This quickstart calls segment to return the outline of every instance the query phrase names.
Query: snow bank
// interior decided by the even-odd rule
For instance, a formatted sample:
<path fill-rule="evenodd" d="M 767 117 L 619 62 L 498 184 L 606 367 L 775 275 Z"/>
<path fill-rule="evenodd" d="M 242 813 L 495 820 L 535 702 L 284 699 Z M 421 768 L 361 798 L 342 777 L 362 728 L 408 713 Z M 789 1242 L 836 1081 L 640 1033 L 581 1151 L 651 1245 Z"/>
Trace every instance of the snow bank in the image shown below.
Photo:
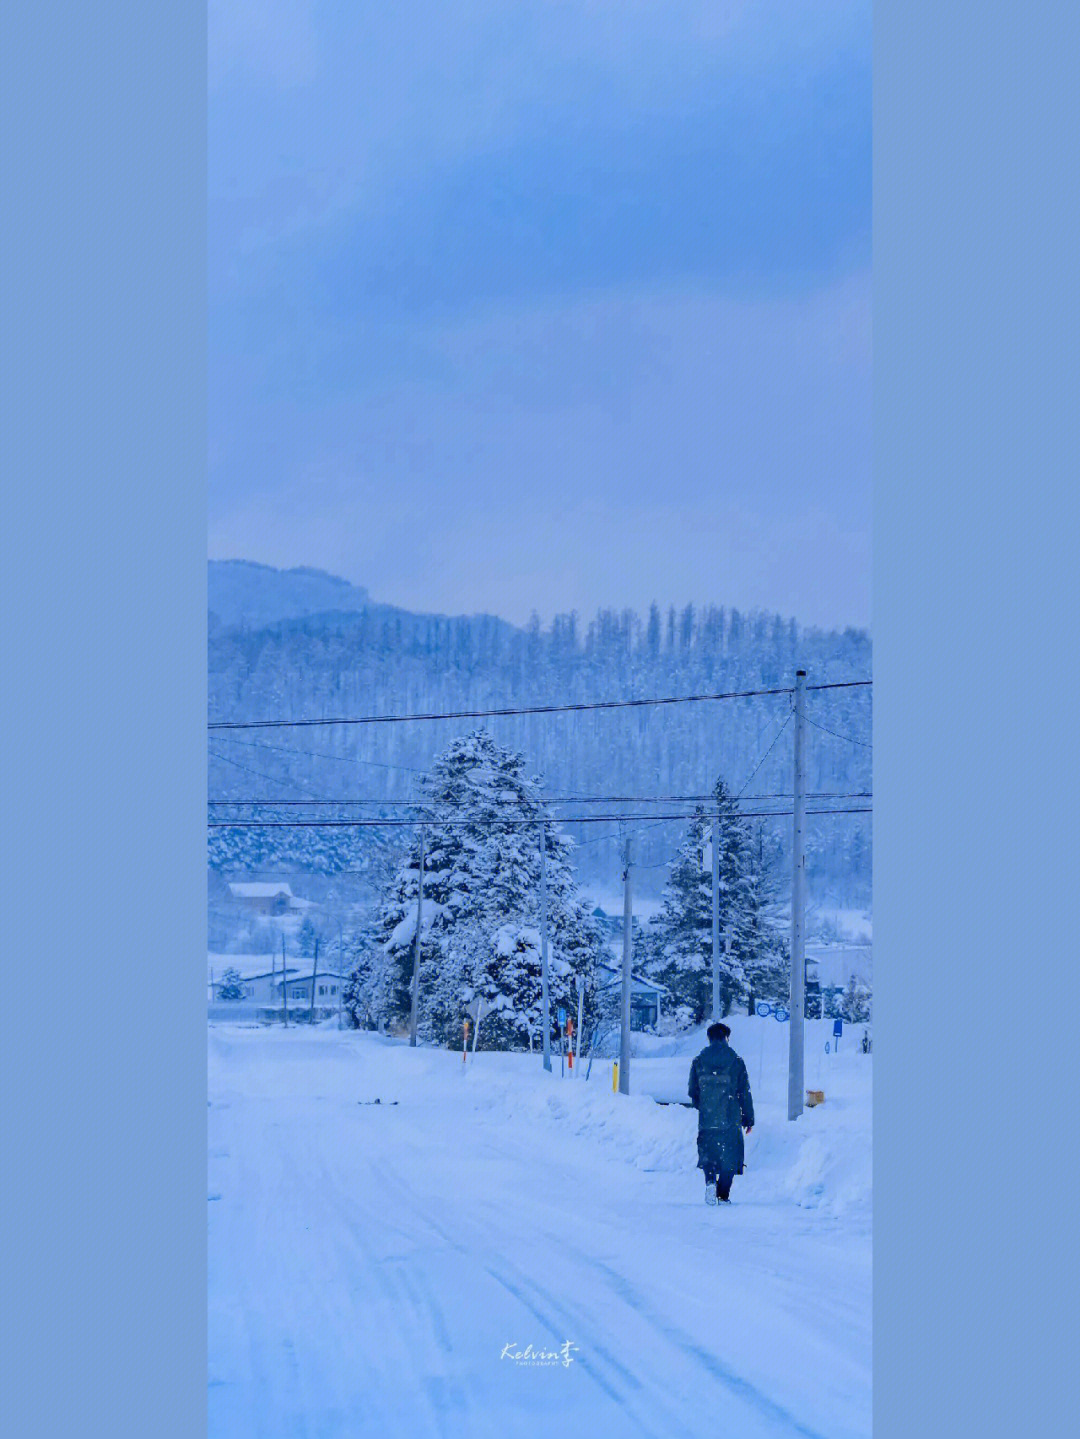
<path fill-rule="evenodd" d="M 746 1170 L 739 1193 L 756 1203 L 792 1204 L 869 1230 L 872 1198 L 872 1058 L 862 1055 L 852 1033 L 835 1053 L 830 1021 L 807 1023 L 805 1074 L 807 1086 L 824 1090 L 827 1100 L 792 1122 L 787 1119 L 787 1071 L 788 1027 L 769 1019 L 731 1016 L 732 1041 L 747 1063 L 758 1121 L 746 1141 Z M 468 1086 L 476 1107 L 502 1119 L 508 1116 L 537 1133 L 557 1131 L 564 1145 L 583 1144 L 611 1159 L 647 1173 L 686 1173 L 696 1165 L 696 1112 L 684 1106 L 690 1060 L 704 1046 L 703 1030 L 663 1039 L 636 1035 L 631 1071 L 631 1095 L 613 1093 L 611 1061 L 595 1061 L 590 1081 L 571 1076 L 545 1075 L 538 1057 L 481 1052 L 471 1064 Z"/>

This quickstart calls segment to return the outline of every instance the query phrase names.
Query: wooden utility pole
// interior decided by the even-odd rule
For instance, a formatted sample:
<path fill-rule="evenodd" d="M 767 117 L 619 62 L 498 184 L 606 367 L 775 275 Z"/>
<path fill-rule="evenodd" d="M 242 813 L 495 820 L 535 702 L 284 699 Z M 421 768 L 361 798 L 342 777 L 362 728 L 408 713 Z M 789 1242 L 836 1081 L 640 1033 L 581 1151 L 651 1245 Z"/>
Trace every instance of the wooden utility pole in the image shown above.
<path fill-rule="evenodd" d="M 426 831 L 422 825 L 420 831 L 419 864 L 416 930 L 414 940 L 414 962 L 410 995 L 410 1046 L 415 1047 L 417 1042 L 418 1000 L 419 975 L 421 956 L 421 940 Z"/>
<path fill-rule="evenodd" d="M 284 1026 L 288 1026 L 287 982 L 287 970 L 286 959 L 285 938 L 283 933 L 282 939 L 283 975 L 282 979 L 283 993 L 283 1012 Z"/>
<path fill-rule="evenodd" d="M 789 1007 L 789 1061 L 788 1120 L 794 1120 L 802 1114 L 804 1107 L 805 911 L 806 870 L 805 865 L 805 706 L 806 672 L 799 669 L 796 674 L 794 709 L 794 791 L 793 814 L 793 863 L 791 909 L 791 965 Z"/>
<path fill-rule="evenodd" d="M 630 1063 L 630 1028 L 632 949 L 631 841 L 629 830 L 624 839 L 624 921 L 619 1067 L 618 1088 L 620 1093 L 629 1095 L 630 1091 L 629 1079 Z"/>
<path fill-rule="evenodd" d="M 543 1068 L 551 1073 L 552 1067 L 550 1039 L 550 1001 L 547 894 L 546 847 L 546 824 L 540 824 L 540 902 L 541 948 L 542 1014 L 542 1040 Z"/>
<path fill-rule="evenodd" d="M 309 1010 L 309 1024 L 314 1023 L 316 987 L 318 956 L 318 937 L 316 937 L 314 943 L 314 955 L 312 979 L 312 985 L 311 1002 Z"/>
<path fill-rule="evenodd" d="M 712 873 L 712 1015 L 713 1021 L 719 1019 L 721 1010 L 720 997 L 720 883 L 719 854 L 720 820 L 718 807 L 712 823 L 711 865 Z"/>
<path fill-rule="evenodd" d="M 578 998 L 578 1013 L 576 1042 L 578 1063 L 576 1072 L 579 1079 L 581 1074 L 581 1058 L 583 1031 L 583 1015 L 584 981 L 580 975 L 577 980 Z"/>

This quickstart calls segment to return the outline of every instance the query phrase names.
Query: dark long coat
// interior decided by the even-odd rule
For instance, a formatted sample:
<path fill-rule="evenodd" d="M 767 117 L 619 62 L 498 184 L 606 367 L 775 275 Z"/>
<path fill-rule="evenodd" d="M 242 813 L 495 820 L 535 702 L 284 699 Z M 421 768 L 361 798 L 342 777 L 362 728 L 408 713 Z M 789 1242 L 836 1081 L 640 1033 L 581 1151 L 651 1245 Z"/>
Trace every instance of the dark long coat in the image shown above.
<path fill-rule="evenodd" d="M 698 1150 L 698 1167 L 713 1175 L 722 1169 L 734 1173 L 742 1173 L 744 1165 L 743 1126 L 753 1127 L 754 1111 L 745 1063 L 730 1047 L 725 1039 L 711 1041 L 692 1062 L 689 1079 L 689 1096 L 699 1115 Z"/>

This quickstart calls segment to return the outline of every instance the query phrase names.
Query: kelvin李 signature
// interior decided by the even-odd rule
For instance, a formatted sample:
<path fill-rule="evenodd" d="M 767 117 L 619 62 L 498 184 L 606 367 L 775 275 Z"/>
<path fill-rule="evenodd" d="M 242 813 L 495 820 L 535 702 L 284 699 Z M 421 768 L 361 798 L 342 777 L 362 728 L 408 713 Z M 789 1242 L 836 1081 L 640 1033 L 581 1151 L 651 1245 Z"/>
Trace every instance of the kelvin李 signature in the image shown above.
<path fill-rule="evenodd" d="M 572 1351 L 580 1347 L 567 1339 L 557 1350 L 534 1346 L 530 1343 L 523 1348 L 513 1341 L 504 1344 L 500 1358 L 531 1366 L 557 1366 L 568 1367 L 573 1361 Z"/>

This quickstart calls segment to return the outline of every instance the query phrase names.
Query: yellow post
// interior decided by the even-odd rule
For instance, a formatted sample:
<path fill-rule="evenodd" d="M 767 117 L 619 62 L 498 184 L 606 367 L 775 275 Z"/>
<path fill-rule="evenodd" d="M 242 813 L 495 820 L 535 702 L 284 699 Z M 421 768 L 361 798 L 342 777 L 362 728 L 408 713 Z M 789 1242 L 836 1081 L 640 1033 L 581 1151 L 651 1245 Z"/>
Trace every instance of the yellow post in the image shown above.
<path fill-rule="evenodd" d="M 618 1078 L 619 1068 L 618 1061 L 614 1061 L 613 1066 L 613 1091 L 618 1092 Z"/>

